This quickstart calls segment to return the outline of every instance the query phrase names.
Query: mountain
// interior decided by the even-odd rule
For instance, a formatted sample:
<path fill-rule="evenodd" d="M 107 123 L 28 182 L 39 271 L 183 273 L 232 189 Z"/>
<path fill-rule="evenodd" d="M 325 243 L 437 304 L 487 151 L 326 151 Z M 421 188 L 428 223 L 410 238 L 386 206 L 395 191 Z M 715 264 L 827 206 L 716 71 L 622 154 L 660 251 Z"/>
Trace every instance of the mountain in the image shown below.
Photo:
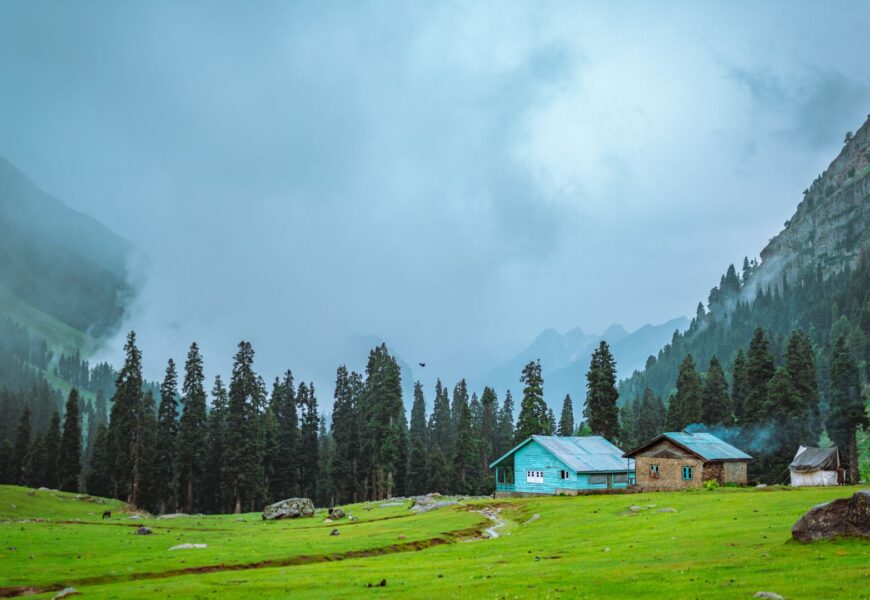
<path fill-rule="evenodd" d="M 619 376 L 626 376 L 635 370 L 642 369 L 648 356 L 655 353 L 671 339 L 676 330 L 688 326 L 688 319 L 680 317 L 659 325 L 645 325 L 630 334 L 619 324 L 610 325 L 601 336 L 586 334 L 579 327 L 562 334 L 553 329 L 547 329 L 540 333 L 530 345 L 515 356 L 495 368 L 479 381 L 474 380 L 474 389 L 479 390 L 484 384 L 495 388 L 500 396 L 509 388 L 518 403 L 523 391 L 519 380 L 522 369 L 528 362 L 540 359 L 544 380 L 544 393 L 547 404 L 558 414 L 565 395 L 570 393 L 574 401 L 575 409 L 579 410 L 585 397 L 585 377 L 592 351 L 602 339 L 607 340 L 616 359 Z"/>
<path fill-rule="evenodd" d="M 690 353 L 699 371 L 705 371 L 711 357 L 717 355 L 730 378 L 736 349 L 746 348 L 756 326 L 765 330 L 777 363 L 781 363 L 787 338 L 794 329 L 801 329 L 809 335 L 815 347 L 820 393 L 824 399 L 828 392 L 827 376 L 832 345 L 841 335 L 846 337 L 857 365 L 866 365 L 870 359 L 870 195 L 870 121 L 869 117 L 855 134 L 848 134 L 840 153 L 806 190 L 794 214 L 762 250 L 760 263 L 745 260 L 741 276 L 732 264 L 709 294 L 706 310 L 702 307 L 687 329 L 674 336 L 644 371 L 634 374 L 620 385 L 620 399 L 631 398 L 643 393 L 645 387 L 666 398 L 674 388 L 679 363 Z"/>
<path fill-rule="evenodd" d="M 90 216 L 75 211 L 41 190 L 25 175 L 5 159 L 0 158 L 0 307 L 10 312 L 35 332 L 48 338 L 47 332 L 62 330 L 63 325 L 97 339 L 110 332 L 119 322 L 132 289 L 128 282 L 126 266 L 131 245 Z"/>

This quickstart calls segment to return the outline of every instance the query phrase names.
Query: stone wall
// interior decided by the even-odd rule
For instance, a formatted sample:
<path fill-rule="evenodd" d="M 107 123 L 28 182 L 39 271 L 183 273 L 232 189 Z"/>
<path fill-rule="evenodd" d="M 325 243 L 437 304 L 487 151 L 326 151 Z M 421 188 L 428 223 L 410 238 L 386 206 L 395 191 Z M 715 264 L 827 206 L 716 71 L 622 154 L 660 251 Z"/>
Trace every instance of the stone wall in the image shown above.
<path fill-rule="evenodd" d="M 704 462 L 694 457 L 678 458 L 652 457 L 645 456 L 636 456 L 636 472 L 637 486 L 646 491 L 679 490 L 700 487 Z M 682 468 L 685 466 L 693 467 L 693 479 L 685 481 L 682 477 Z M 659 476 L 656 478 L 651 475 L 650 465 L 658 465 Z"/>
<path fill-rule="evenodd" d="M 735 483 L 741 485 L 746 485 L 748 480 L 747 475 L 747 462 L 724 462 L 724 473 L 725 483 Z"/>
<path fill-rule="evenodd" d="M 704 464 L 703 471 L 701 475 L 701 481 L 716 481 L 721 487 L 726 483 L 725 468 L 725 463 L 721 462 L 708 462 Z"/>

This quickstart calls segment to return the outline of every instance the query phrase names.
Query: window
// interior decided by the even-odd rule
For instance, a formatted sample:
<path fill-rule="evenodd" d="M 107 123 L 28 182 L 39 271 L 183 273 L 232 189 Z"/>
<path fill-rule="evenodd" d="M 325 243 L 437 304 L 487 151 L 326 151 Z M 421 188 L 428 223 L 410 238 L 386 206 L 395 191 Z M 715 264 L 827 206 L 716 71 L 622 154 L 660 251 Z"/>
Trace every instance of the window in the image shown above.
<path fill-rule="evenodd" d="M 650 467 L 650 477 L 654 479 L 660 478 L 659 477 L 659 465 L 655 464 L 651 464 Z"/>
<path fill-rule="evenodd" d="M 544 475 L 543 471 L 539 471 L 527 470 L 526 481 L 528 483 L 544 483 Z"/>
<path fill-rule="evenodd" d="M 628 484 L 628 473 L 617 473 L 612 475 L 612 480 L 614 484 Z"/>
<path fill-rule="evenodd" d="M 560 470 L 560 479 L 565 480 L 566 480 L 570 478 L 570 472 L 566 470 Z"/>
<path fill-rule="evenodd" d="M 591 485 L 607 485 L 607 475 L 589 475 L 588 482 Z"/>
<path fill-rule="evenodd" d="M 693 479 L 693 467 L 689 466 L 686 466 L 682 467 L 682 479 L 685 480 L 689 480 Z"/>

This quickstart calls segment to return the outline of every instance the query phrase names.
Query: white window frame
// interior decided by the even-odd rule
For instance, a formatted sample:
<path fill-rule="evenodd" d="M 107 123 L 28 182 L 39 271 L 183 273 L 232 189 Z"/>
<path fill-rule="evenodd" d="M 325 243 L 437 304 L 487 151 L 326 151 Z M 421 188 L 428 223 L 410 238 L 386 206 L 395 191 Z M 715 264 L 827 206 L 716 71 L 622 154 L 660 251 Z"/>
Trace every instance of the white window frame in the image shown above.
<path fill-rule="evenodd" d="M 567 470 L 560 470 L 560 479 L 562 480 L 566 480 L 570 479 L 570 472 Z"/>
<path fill-rule="evenodd" d="M 526 483 L 539 484 L 544 484 L 544 472 L 536 470 L 526 470 Z"/>

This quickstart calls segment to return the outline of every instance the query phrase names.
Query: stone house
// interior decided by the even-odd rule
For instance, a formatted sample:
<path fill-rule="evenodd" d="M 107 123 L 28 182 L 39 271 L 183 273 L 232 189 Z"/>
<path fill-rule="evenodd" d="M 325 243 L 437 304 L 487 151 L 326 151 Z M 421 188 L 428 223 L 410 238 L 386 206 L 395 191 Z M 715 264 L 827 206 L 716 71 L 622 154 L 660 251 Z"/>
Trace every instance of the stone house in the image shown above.
<path fill-rule="evenodd" d="M 747 484 L 747 463 L 753 457 L 709 433 L 666 432 L 635 449 L 624 454 L 623 458 L 634 459 L 636 471 L 636 484 L 644 491 L 680 490 L 701 487 L 704 481 L 715 481 L 720 485 L 731 483 L 742 485 Z"/>

